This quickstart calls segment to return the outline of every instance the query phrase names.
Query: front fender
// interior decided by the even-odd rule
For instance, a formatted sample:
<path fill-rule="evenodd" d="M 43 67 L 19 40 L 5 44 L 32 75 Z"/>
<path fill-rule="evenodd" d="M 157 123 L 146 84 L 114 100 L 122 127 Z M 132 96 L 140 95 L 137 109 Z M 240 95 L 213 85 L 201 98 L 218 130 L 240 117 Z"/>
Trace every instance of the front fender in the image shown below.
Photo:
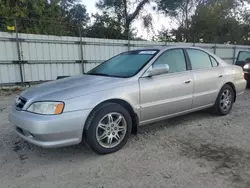
<path fill-rule="evenodd" d="M 128 85 L 114 88 L 100 91 L 80 96 L 65 100 L 65 107 L 64 112 L 76 111 L 81 110 L 92 109 L 98 105 L 99 104 L 105 101 L 115 99 L 120 99 L 125 101 L 129 103 L 136 113 L 139 112 L 140 107 L 139 102 L 139 87 L 138 83 L 135 83 Z"/>

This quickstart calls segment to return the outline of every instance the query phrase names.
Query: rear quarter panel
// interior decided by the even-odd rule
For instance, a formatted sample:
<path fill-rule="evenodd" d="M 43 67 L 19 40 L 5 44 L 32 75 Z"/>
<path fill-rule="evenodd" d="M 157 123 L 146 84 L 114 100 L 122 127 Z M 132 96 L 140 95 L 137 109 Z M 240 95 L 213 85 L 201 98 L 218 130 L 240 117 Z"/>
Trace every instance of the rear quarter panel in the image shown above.
<path fill-rule="evenodd" d="M 244 79 L 243 72 L 242 68 L 238 66 L 232 65 L 227 65 L 229 66 L 224 66 L 224 81 L 223 85 L 227 83 L 231 83 L 235 86 L 236 94 L 236 95 L 240 95 L 241 94 L 245 91 L 246 85 L 246 80 Z"/>
<path fill-rule="evenodd" d="M 244 75 L 242 67 L 233 65 L 232 68 L 233 66 L 233 75 L 234 73 L 233 77 L 234 81 L 233 79 L 233 84 L 235 85 L 236 93 L 236 95 L 240 95 L 240 94 L 244 93 L 245 89 L 246 89 L 246 85 L 247 83 L 245 79 L 244 80 Z"/>

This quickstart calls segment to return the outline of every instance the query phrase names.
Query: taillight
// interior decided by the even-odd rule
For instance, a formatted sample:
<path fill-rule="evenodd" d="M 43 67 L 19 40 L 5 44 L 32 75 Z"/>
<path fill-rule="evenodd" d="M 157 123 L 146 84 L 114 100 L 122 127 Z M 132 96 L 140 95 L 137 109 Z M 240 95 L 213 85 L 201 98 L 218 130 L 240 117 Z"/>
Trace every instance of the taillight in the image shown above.
<path fill-rule="evenodd" d="M 242 74 L 244 79 L 247 80 L 246 75 L 244 72 Z"/>

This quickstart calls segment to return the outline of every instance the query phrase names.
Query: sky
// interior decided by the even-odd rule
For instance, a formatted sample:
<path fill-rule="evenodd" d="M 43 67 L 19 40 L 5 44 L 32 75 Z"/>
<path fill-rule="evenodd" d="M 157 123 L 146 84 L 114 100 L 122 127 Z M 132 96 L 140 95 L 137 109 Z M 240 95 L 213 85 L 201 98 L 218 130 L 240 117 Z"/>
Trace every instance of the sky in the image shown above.
<path fill-rule="evenodd" d="M 137 35 L 138 37 L 142 37 L 146 39 L 151 39 L 156 33 L 157 35 L 158 30 L 161 30 L 163 27 L 167 29 L 174 28 L 176 28 L 176 24 L 169 18 L 166 18 L 166 16 L 159 14 L 152 10 L 151 6 L 149 5 L 147 5 L 144 10 L 144 13 L 151 13 L 153 18 L 153 28 L 154 32 L 152 31 L 151 30 L 149 34 L 147 31 L 142 25 L 142 21 L 141 20 L 137 20 L 134 22 L 133 23 L 133 27 L 137 29 Z M 95 2 L 96 4 L 97 0 L 81 0 L 84 5 L 86 6 L 87 10 L 90 15 L 97 12 L 101 13 L 102 12 L 95 7 Z"/>

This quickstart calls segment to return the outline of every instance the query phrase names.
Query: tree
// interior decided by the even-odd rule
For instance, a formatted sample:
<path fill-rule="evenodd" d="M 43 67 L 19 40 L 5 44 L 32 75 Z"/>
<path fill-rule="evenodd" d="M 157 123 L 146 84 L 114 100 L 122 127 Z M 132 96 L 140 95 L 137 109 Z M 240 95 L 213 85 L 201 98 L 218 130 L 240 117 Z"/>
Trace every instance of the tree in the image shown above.
<path fill-rule="evenodd" d="M 79 35 L 79 27 L 85 28 L 90 19 L 85 6 L 80 4 L 74 4 L 79 0 L 1 0 L 0 3 L 1 30 L 5 32 L 7 25 L 15 25 L 14 20 L 17 20 L 18 32 L 38 34 L 65 35 Z"/>
<path fill-rule="evenodd" d="M 152 23 L 152 14 L 142 15 L 142 13 L 146 5 L 150 5 L 153 9 L 154 10 L 158 10 L 163 12 L 167 14 L 179 7 L 184 0 L 135 0 L 137 1 L 129 0 L 99 0 L 96 4 L 97 7 L 101 10 L 108 12 L 110 12 L 110 15 L 123 25 L 124 29 L 124 36 L 128 36 L 131 25 L 135 19 L 136 19 L 140 16 L 142 16 L 143 24 L 148 30 L 153 30 Z"/>
<path fill-rule="evenodd" d="M 163 42 L 172 42 L 175 40 L 172 38 L 172 34 L 171 31 L 167 30 L 169 29 L 162 28 L 162 30 L 160 31 L 158 31 L 157 39 Z"/>
<path fill-rule="evenodd" d="M 197 42 L 201 41 L 205 42 L 222 43 L 231 43 L 235 44 L 238 43 L 242 43 L 243 31 L 244 24 L 240 22 L 238 18 L 237 9 L 239 1 L 234 0 L 217 0 L 213 1 L 199 4 L 196 10 L 194 15 L 192 17 L 192 26 L 189 32 L 193 33 L 193 42 Z"/>
<path fill-rule="evenodd" d="M 71 8 L 73 8 L 71 7 L 75 5 L 75 4 L 79 3 L 79 0 L 60 0 L 60 2 L 59 3 L 63 10 L 67 11 Z M 58 1 L 56 0 L 51 0 L 54 1 Z"/>
<path fill-rule="evenodd" d="M 67 13 L 67 17 L 69 28 L 71 35 L 75 36 L 79 36 L 79 32 L 82 32 L 82 36 L 83 34 L 83 30 L 87 28 L 86 27 L 88 23 L 90 20 L 89 13 L 88 15 L 87 10 L 85 6 L 80 4 L 75 4 Z"/>
<path fill-rule="evenodd" d="M 247 34 L 249 30 L 247 25 L 247 21 L 242 21 L 246 16 L 246 10 L 245 12 L 240 9 L 241 1 L 237 0 L 204 0 L 202 1 L 196 1 L 196 8 L 193 7 L 194 13 L 187 19 L 187 16 L 184 16 L 187 20 L 185 25 L 185 19 L 179 19 L 183 21 L 181 21 L 178 28 L 171 31 L 172 37 L 178 42 L 196 42 L 219 43 L 245 44 L 246 39 L 249 35 Z M 184 6 L 179 6 L 178 10 Z"/>
<path fill-rule="evenodd" d="M 128 0 L 98 0 L 100 1 L 96 3 L 96 6 L 100 9 L 106 11 L 110 11 L 116 18 L 118 22 L 121 22 L 124 27 L 124 35 L 128 37 L 129 37 L 129 34 L 132 22 L 137 18 L 144 7 L 145 5 L 150 3 L 150 0 L 141 0 L 137 2 L 139 3 L 133 4 L 136 6 L 134 10 L 132 12 L 131 9 L 132 2 Z"/>
<path fill-rule="evenodd" d="M 69 11 L 68 15 L 72 23 L 83 26 L 86 26 L 90 19 L 89 14 L 88 15 L 87 10 L 85 6 L 80 4 L 75 4 Z"/>
<path fill-rule="evenodd" d="M 115 39 L 124 39 L 126 38 L 123 33 L 123 29 L 120 23 L 111 17 L 110 17 L 108 13 L 105 12 L 101 15 L 97 13 L 91 16 L 94 18 L 94 21 L 92 25 L 88 27 L 85 31 L 86 33 L 84 34 L 88 37 L 104 38 Z"/>

